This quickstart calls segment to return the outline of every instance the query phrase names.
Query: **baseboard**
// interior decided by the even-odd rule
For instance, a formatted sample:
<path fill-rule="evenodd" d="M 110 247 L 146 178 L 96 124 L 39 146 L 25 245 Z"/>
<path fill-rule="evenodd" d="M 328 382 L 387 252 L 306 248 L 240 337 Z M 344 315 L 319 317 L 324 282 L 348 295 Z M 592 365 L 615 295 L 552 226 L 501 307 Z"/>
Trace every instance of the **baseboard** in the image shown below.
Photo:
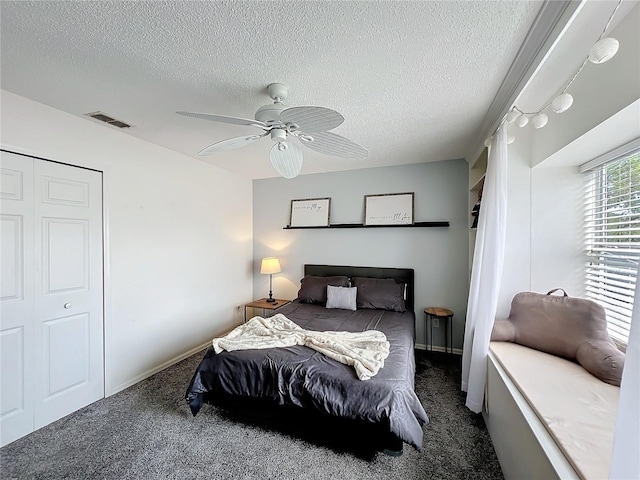
<path fill-rule="evenodd" d="M 431 349 L 431 347 L 427 348 L 427 345 L 423 344 L 415 344 L 415 349 L 420 350 L 427 350 L 437 352 L 447 353 L 451 353 L 451 349 L 446 349 L 445 347 L 434 345 Z M 452 350 L 454 355 L 461 355 L 463 354 L 463 350 L 458 348 L 453 348 Z"/>
<path fill-rule="evenodd" d="M 105 397 L 113 395 L 157 373 L 187 358 L 204 349 L 210 345 L 212 341 L 207 341 L 207 342 L 177 356 L 157 366 L 152 368 L 128 381 L 121 384 L 116 387 L 110 392 L 105 392 Z"/>

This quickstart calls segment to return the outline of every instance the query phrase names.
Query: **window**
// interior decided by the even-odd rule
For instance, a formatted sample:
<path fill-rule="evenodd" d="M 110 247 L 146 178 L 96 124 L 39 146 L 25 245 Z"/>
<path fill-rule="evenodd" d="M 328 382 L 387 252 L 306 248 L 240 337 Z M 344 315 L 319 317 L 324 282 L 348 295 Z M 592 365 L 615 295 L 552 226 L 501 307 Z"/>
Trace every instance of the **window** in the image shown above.
<path fill-rule="evenodd" d="M 640 150 L 634 141 L 630 152 L 628 147 L 625 153 L 599 163 L 588 172 L 585 203 L 585 231 L 587 262 L 586 267 L 586 293 L 587 297 L 601 304 L 606 310 L 609 333 L 616 343 L 627 346 L 640 252 Z"/>

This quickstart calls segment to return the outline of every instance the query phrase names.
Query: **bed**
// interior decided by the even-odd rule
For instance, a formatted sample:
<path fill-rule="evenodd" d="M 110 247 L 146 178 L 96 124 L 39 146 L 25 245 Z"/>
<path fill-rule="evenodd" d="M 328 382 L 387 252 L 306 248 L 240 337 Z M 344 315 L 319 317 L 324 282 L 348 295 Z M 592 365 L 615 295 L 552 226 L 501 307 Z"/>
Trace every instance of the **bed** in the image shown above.
<path fill-rule="evenodd" d="M 270 416 L 290 425 L 303 423 L 311 429 L 312 421 L 328 430 L 330 436 L 341 437 L 347 431 L 376 449 L 391 455 L 401 455 L 404 442 L 422 450 L 422 427 L 429 420 L 414 390 L 415 362 L 414 352 L 415 332 L 415 316 L 413 308 L 413 269 L 384 268 L 320 265 L 305 265 L 298 298 L 276 311 L 306 330 L 360 332 L 373 329 L 384 332 L 389 343 L 389 355 L 376 375 L 367 381 L 359 380 L 353 367 L 338 362 L 305 346 L 216 352 L 210 347 L 194 373 L 185 397 L 195 417 L 205 402 L 252 414 L 268 411 Z M 355 284 L 358 288 L 358 309 L 325 308 L 327 286 L 345 286 Z M 398 305 L 398 291 L 402 297 Z"/>

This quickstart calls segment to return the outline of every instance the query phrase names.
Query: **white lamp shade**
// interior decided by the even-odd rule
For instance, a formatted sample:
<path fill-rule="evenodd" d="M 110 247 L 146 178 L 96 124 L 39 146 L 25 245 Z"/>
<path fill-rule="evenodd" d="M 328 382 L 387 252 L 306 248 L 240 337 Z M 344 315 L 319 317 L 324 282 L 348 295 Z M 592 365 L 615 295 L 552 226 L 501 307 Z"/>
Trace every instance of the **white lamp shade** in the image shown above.
<path fill-rule="evenodd" d="M 295 177 L 300 173 L 303 161 L 303 156 L 301 150 L 292 142 L 283 142 L 276 143 L 270 150 L 270 159 L 273 167 L 282 177 L 290 179 Z"/>
<path fill-rule="evenodd" d="M 277 257 L 267 257 L 262 259 L 260 274 L 272 274 L 281 272 L 281 269 L 279 261 Z"/>
<path fill-rule="evenodd" d="M 508 144 L 513 144 L 515 141 L 515 136 L 511 134 L 507 135 L 506 143 Z"/>
<path fill-rule="evenodd" d="M 492 143 L 492 138 L 494 137 L 487 137 L 489 138 L 485 139 L 484 144 L 485 147 L 490 147 Z"/>
<path fill-rule="evenodd" d="M 515 122 L 516 126 L 520 127 L 521 128 L 526 126 L 529 122 L 529 118 L 525 115 L 522 115 L 518 117 Z"/>
<path fill-rule="evenodd" d="M 589 59 L 592 63 L 597 64 L 603 63 L 611 59 L 617 52 L 619 47 L 619 43 L 617 39 L 609 37 L 601 39 L 594 44 L 589 53 Z"/>
<path fill-rule="evenodd" d="M 568 110 L 571 106 L 573 102 L 573 97 L 568 92 L 563 94 L 559 95 L 553 99 L 551 106 L 552 110 L 556 113 L 562 113 Z"/>
<path fill-rule="evenodd" d="M 542 128 L 543 127 L 547 124 L 548 120 L 548 116 L 544 113 L 540 113 L 531 118 L 531 122 L 532 126 L 536 129 Z"/>

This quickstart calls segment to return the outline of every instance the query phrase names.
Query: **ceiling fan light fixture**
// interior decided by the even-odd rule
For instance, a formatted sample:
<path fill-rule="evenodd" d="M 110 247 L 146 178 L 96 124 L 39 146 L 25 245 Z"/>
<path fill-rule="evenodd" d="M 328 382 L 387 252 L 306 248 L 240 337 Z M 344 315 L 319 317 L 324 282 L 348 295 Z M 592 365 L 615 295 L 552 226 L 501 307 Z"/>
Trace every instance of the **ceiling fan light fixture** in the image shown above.
<path fill-rule="evenodd" d="M 282 142 L 286 141 L 287 135 L 285 130 L 283 129 L 272 129 L 271 132 L 271 139 L 275 142 Z"/>
<path fill-rule="evenodd" d="M 303 161 L 302 153 L 296 145 L 290 142 L 279 142 L 272 147 L 270 153 L 270 159 L 273 167 L 282 177 L 290 179 L 298 176 L 301 170 Z"/>

